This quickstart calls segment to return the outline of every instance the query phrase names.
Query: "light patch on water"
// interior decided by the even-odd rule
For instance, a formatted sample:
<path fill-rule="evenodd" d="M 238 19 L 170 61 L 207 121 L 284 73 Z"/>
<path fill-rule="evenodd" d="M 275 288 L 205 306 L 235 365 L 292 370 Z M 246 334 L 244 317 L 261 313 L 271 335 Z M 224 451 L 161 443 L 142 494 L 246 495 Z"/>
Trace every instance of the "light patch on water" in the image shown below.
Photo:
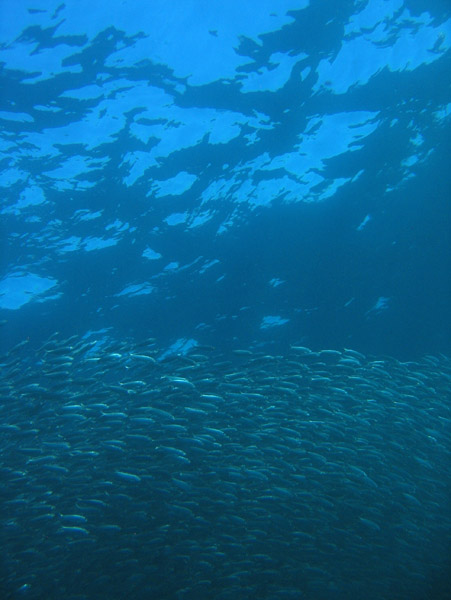
<path fill-rule="evenodd" d="M 64 161 L 63 161 L 60 167 L 44 173 L 47 176 L 53 179 L 62 180 L 72 183 L 75 188 L 79 182 L 76 178 L 80 177 L 82 175 L 86 175 L 94 170 L 102 168 L 108 161 L 108 158 L 94 160 L 87 157 L 83 157 L 79 155 L 76 155 Z"/>
<path fill-rule="evenodd" d="M 57 112 L 61 112 L 62 109 L 60 107 L 54 106 L 49 105 L 47 106 L 36 104 L 34 107 L 35 110 L 46 112 L 51 112 L 55 113 Z"/>
<path fill-rule="evenodd" d="M 194 229 L 194 228 L 202 226 L 213 218 L 214 214 L 213 210 L 207 212 L 200 213 L 195 216 L 195 217 L 191 219 L 191 221 L 189 225 L 189 229 Z"/>
<path fill-rule="evenodd" d="M 246 179 L 237 191 L 233 195 L 235 202 L 246 202 L 251 207 L 271 206 L 274 199 L 280 199 L 282 196 L 284 199 L 298 197 L 302 192 L 301 190 L 302 186 L 288 176 L 274 178 L 261 180 L 257 185 L 250 179 Z"/>
<path fill-rule="evenodd" d="M 5 111 L 0 111 L 0 120 L 4 120 L 16 122 L 35 122 L 32 116 L 26 113 L 11 112 Z"/>
<path fill-rule="evenodd" d="M 233 194 L 233 199 L 237 202 L 247 201 L 251 206 L 269 206 L 273 198 L 282 197 L 285 202 L 301 202 L 324 200 L 334 195 L 338 189 L 352 179 L 346 178 L 326 179 L 322 174 L 325 160 L 362 147 L 364 139 L 376 129 L 378 124 L 378 112 L 364 111 L 354 111 L 311 118 L 306 128 L 307 133 L 300 135 L 300 141 L 294 151 L 270 158 L 268 154 L 264 153 L 258 157 L 235 169 L 236 177 L 229 181 L 219 180 L 210 185 L 203 193 L 203 202 L 218 193 L 227 194 L 243 171 L 247 171 L 247 177 Z M 286 176 L 262 180 L 256 185 L 252 179 L 252 175 L 261 171 L 277 171 L 282 169 L 288 172 Z M 353 180 L 362 174 L 360 170 Z"/>
<path fill-rule="evenodd" d="M 446 120 L 450 117 L 451 113 L 451 103 L 448 103 L 448 104 L 439 109 L 433 113 L 435 119 L 439 121 Z"/>
<path fill-rule="evenodd" d="M 239 136 L 243 126 L 251 127 L 257 132 L 262 129 L 271 129 L 273 125 L 267 115 L 254 111 L 252 115 L 244 115 L 236 111 L 194 107 L 184 108 L 175 105 L 172 97 L 160 90 L 138 83 L 133 86 L 133 93 L 128 99 L 129 109 L 136 107 L 136 103 L 141 101 L 143 105 L 153 105 L 152 111 L 144 110 L 137 114 L 129 128 L 130 134 L 145 144 L 156 142 L 148 152 L 138 151 L 126 153 L 122 164 L 129 166 L 129 172 L 124 178 L 124 183 L 129 186 L 136 182 L 149 167 L 158 167 L 160 159 L 180 150 L 192 147 L 204 142 L 207 135 L 209 144 L 224 144 Z M 156 196 L 173 193 L 164 189 Z M 159 119 L 155 123 L 154 114 L 158 109 Z M 155 189 L 153 185 L 147 195 L 153 195 Z M 176 195 L 183 192 L 176 191 Z M 164 182 L 155 182 L 162 185 Z"/>
<path fill-rule="evenodd" d="M 86 209 L 82 209 L 77 211 L 76 211 L 73 216 L 77 221 L 90 221 L 98 218 L 102 216 L 103 211 L 100 211 L 92 212 Z"/>
<path fill-rule="evenodd" d="M 262 319 L 260 326 L 260 329 L 266 329 L 283 325 L 289 322 L 289 319 L 283 318 L 279 316 L 267 316 Z"/>
<path fill-rule="evenodd" d="M 60 97 L 69 98 L 77 100 L 92 100 L 100 98 L 104 95 L 104 89 L 95 83 L 91 85 L 83 86 L 84 87 L 73 89 L 69 89 L 60 94 Z"/>
<path fill-rule="evenodd" d="M 2 58 L 8 66 L 9 69 L 14 69 L 28 74 L 28 78 L 24 82 L 30 85 L 53 78 L 57 75 L 64 73 L 65 75 L 82 73 L 83 70 L 81 64 L 69 64 L 65 61 L 74 54 L 74 46 L 62 43 L 48 47 L 43 47 L 36 51 L 37 44 L 27 43 L 29 44 L 12 44 L 2 49 Z M 2 5 L 2 19 L 7 19 L 5 12 L 6 4 Z M 9 24 L 13 23 L 9 20 L 5 20 Z M 48 26 L 48 22 L 44 27 Z M 64 62 L 66 66 L 62 66 Z"/>
<path fill-rule="evenodd" d="M 412 155 L 401 161 L 401 166 L 406 167 L 410 167 L 414 165 L 418 162 L 419 158 L 417 155 Z"/>
<path fill-rule="evenodd" d="M 432 17 L 426 12 L 414 17 L 406 8 L 400 15 L 403 5 L 402 0 L 370 0 L 359 14 L 353 15 L 345 31 L 349 38 L 342 43 L 340 52 L 331 60 L 325 59 L 320 62 L 317 71 L 319 77 L 312 91 L 328 88 L 335 94 L 344 94 L 353 86 L 366 84 L 371 78 L 386 68 L 393 72 L 411 71 L 423 65 L 429 64 L 439 58 L 448 50 L 451 37 L 451 18 L 434 28 Z M 399 27 L 399 22 L 403 22 L 403 27 Z"/>
<path fill-rule="evenodd" d="M 243 78 L 241 82 L 241 91 L 245 93 L 252 92 L 274 92 L 282 88 L 290 78 L 293 67 L 301 60 L 307 58 L 306 54 L 300 54 L 293 56 L 277 52 L 270 56 L 267 66 L 263 66 L 245 75 L 239 76 L 237 78 Z"/>
<path fill-rule="evenodd" d="M 155 288 L 151 285 L 147 283 L 142 283 L 140 284 L 132 284 L 127 286 L 120 292 L 114 295 L 117 297 L 123 296 L 127 296 L 131 297 L 151 294 Z"/>
<path fill-rule="evenodd" d="M 240 120 L 235 113 L 229 112 L 223 112 L 225 113 L 220 113 L 210 120 L 210 130 L 208 140 L 209 144 L 224 144 L 239 136 L 241 132 L 241 128 L 239 124 Z"/>
<path fill-rule="evenodd" d="M 169 263 L 164 267 L 164 271 L 173 271 L 178 269 L 180 265 L 179 262 L 174 261 Z"/>
<path fill-rule="evenodd" d="M 150 260 L 157 260 L 163 257 L 162 256 L 161 254 L 153 250 L 149 247 L 148 247 L 143 251 L 142 256 Z"/>
<path fill-rule="evenodd" d="M 350 111 L 314 117 L 310 120 L 306 128 L 307 133 L 300 135 L 301 141 L 298 147 L 300 154 L 309 157 L 314 157 L 314 162 L 308 166 L 321 165 L 320 161 L 339 155 L 345 152 L 355 150 L 362 147 L 362 140 L 369 135 L 377 128 L 378 122 L 377 118 L 379 113 L 372 111 Z"/>
<path fill-rule="evenodd" d="M 164 220 L 169 226 L 173 226 L 180 225 L 180 224 L 185 223 L 189 216 L 189 213 L 185 212 L 186 213 L 174 213 L 170 215 L 165 219 Z"/>
<path fill-rule="evenodd" d="M 217 264 L 220 264 L 220 261 L 218 259 L 214 259 L 204 263 L 204 264 L 199 270 L 199 274 L 203 274 L 204 272 L 212 267 Z"/>
<path fill-rule="evenodd" d="M 110 224 L 105 226 L 105 230 L 108 231 L 112 230 L 116 230 L 116 232 L 121 233 L 128 230 L 130 227 L 129 223 L 124 223 L 118 219 L 117 219 L 112 223 Z"/>
<path fill-rule="evenodd" d="M 189 190 L 197 179 L 197 176 L 189 173 L 185 171 L 181 171 L 173 178 L 162 181 L 154 181 L 152 187 L 155 197 L 159 198 L 163 196 L 173 196 L 180 195 Z"/>
<path fill-rule="evenodd" d="M 37 186 L 31 186 L 22 191 L 16 203 L 0 211 L 4 214 L 10 214 L 19 215 L 23 209 L 36 206 L 42 204 L 46 202 L 45 194 L 41 188 Z"/>
<path fill-rule="evenodd" d="M 69 238 L 63 239 L 57 244 L 60 246 L 57 251 L 60 253 L 68 252 L 72 252 L 80 250 L 82 242 L 82 238 L 75 236 L 70 236 Z"/>
<path fill-rule="evenodd" d="M 218 197 L 227 197 L 231 192 L 232 188 L 236 185 L 236 181 L 232 178 L 227 179 L 223 178 L 218 179 L 214 180 L 206 187 L 204 189 L 201 194 L 202 204 L 206 204 L 210 202 L 215 202 Z M 228 169 L 230 165 L 224 165 L 223 168 Z"/>
<path fill-rule="evenodd" d="M 171 26 L 167 27 L 167 6 L 164 0 L 147 3 L 135 14 L 145 15 L 145 19 L 152 23 L 153 35 L 143 37 L 107 57 L 104 65 L 108 68 L 121 68 L 123 64 L 132 65 L 145 63 L 151 57 L 156 64 L 170 65 L 176 79 L 187 79 L 188 84 L 192 86 L 205 85 L 221 79 L 233 79 L 239 67 L 249 62 L 249 58 L 236 52 L 241 37 L 248 38 L 261 45 L 260 35 L 266 32 L 275 31 L 292 22 L 294 18 L 286 13 L 293 8 L 293 2 L 289 0 L 278 0 L 276 8 L 272 0 L 263 0 L 259 3 L 257 12 L 252 3 L 204 3 L 200 12 L 197 0 L 188 0 L 183 4 L 184 10 L 174 10 L 171 14 Z M 134 29 L 138 25 L 134 11 L 124 11 L 119 9 L 111 13 L 111 19 L 116 20 L 116 27 L 121 30 Z M 297 11 L 308 6 L 308 0 L 300 0 L 295 3 Z M 190 19 L 190 28 L 186 27 L 186 14 L 196 15 L 195 19 Z M 182 52 L 180 52 L 180 40 L 186 40 Z M 140 15 L 139 28 L 143 27 L 142 19 Z M 80 24 L 81 31 L 85 32 L 85 25 Z M 70 19 L 76 19 L 75 15 L 70 14 Z"/>
<path fill-rule="evenodd" d="M 20 274 L 7 276 L 0 283 L 0 308 L 14 310 L 18 309 L 31 301 L 36 300 L 45 301 L 51 299 L 44 294 L 57 285 L 57 281 L 53 279 L 42 277 L 30 273 L 28 274 Z"/>
<path fill-rule="evenodd" d="M 331 197 L 335 194 L 337 190 L 351 180 L 348 178 L 336 178 L 338 179 L 331 180 L 321 193 L 318 196 L 318 200 L 324 200 Z"/>
<path fill-rule="evenodd" d="M 129 171 L 122 181 L 128 187 L 132 186 L 144 173 L 149 168 L 158 164 L 156 160 L 148 152 L 138 151 L 134 151 L 125 154 L 124 158 L 121 165 L 129 165 Z M 147 195 L 148 196 L 153 195 L 150 190 Z"/>
<path fill-rule="evenodd" d="M 83 250 L 88 251 L 98 250 L 113 246 L 117 244 L 119 241 L 111 238 L 107 239 L 96 237 L 87 237 L 83 242 Z"/>
<path fill-rule="evenodd" d="M 13 168 L 3 170 L 0 174 L 0 187 L 7 188 L 15 184 L 20 181 L 24 181 L 28 178 L 28 174 L 20 169 Z"/>

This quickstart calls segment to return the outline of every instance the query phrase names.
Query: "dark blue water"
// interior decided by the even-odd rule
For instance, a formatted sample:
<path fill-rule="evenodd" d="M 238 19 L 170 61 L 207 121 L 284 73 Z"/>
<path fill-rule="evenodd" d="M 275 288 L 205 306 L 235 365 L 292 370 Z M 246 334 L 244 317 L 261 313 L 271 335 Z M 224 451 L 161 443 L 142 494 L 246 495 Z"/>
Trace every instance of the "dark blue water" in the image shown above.
<path fill-rule="evenodd" d="M 183 352 L 196 345 L 209 345 L 220 351 L 246 347 L 282 355 L 293 343 L 317 350 L 351 348 L 369 356 L 390 356 L 403 361 L 418 360 L 425 355 L 451 355 L 451 182 L 449 165 L 451 124 L 451 5 L 445 0 L 344 0 L 339 2 L 312 0 L 201 0 L 103 1 L 3 0 L 0 4 L 0 228 L 0 348 L 5 352 L 25 338 L 36 348 L 57 331 L 62 339 L 73 335 L 133 341 L 154 337 L 163 352 Z"/>

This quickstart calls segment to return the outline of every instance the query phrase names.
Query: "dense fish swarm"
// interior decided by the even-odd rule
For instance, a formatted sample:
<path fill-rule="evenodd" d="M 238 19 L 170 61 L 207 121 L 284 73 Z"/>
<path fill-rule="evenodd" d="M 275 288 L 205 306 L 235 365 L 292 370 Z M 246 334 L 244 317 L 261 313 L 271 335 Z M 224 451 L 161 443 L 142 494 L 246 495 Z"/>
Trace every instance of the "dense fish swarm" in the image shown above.
<path fill-rule="evenodd" d="M 449 484 L 451 362 L 448 358 L 428 356 L 417 362 L 401 362 L 387 357 L 372 359 L 352 350 L 315 352 L 298 345 L 281 357 L 243 349 L 221 356 L 212 348 L 196 348 L 186 355 L 161 356 L 151 339 L 141 344 L 89 342 L 75 337 L 61 342 L 56 335 L 35 352 L 24 342 L 2 357 L 0 387 L 1 562 L 0 581 L 1 598 L 81 599 L 236 600 L 244 599 L 387 600 L 447 597 L 450 522 Z"/>

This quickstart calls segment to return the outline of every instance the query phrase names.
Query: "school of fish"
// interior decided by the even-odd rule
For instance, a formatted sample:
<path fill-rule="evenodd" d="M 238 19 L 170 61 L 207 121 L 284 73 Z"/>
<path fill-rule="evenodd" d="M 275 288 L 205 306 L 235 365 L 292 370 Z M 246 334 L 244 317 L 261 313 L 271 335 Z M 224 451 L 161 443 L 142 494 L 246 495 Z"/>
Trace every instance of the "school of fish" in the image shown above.
<path fill-rule="evenodd" d="M 289 347 L 284 355 L 271 355 L 251 348 L 221 353 L 210 347 L 195 347 L 183 355 L 161 353 L 151 338 L 140 343 L 72 338 L 63 340 L 56 334 L 36 350 L 25 341 L 0 358 L 0 424 L 1 530 L 0 595 L 4 600 L 20 598 L 81 600 L 94 599 L 223 600 L 260 599 L 312 600 L 446 598 L 450 561 L 451 501 L 450 494 L 451 360 L 444 356 L 426 356 L 413 363 L 386 357 L 366 357 L 352 349 L 313 351 L 300 345 Z"/>

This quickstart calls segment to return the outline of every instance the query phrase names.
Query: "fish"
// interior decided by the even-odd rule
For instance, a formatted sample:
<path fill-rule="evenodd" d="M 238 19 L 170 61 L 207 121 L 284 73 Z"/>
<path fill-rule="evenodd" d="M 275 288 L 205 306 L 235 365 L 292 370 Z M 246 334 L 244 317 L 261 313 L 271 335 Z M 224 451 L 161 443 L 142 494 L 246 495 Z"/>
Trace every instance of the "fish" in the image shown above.
<path fill-rule="evenodd" d="M 274 356 L 254 347 L 226 350 L 195 346 L 183 356 L 170 356 L 153 338 L 137 344 L 131 340 L 67 338 L 55 335 L 35 349 L 27 340 L 0 357 L 0 472 L 2 483 L 0 525 L 3 562 L 0 578 L 4 597 L 54 598 L 128 597 L 132 591 L 135 598 L 215 599 L 352 597 L 380 572 L 376 598 L 412 598 L 411 572 L 415 572 L 424 597 L 434 597 L 431 575 L 444 569 L 451 523 L 449 504 L 451 427 L 451 360 L 442 354 L 405 362 L 389 357 L 366 356 L 353 348 L 314 350 L 297 344 Z"/>

